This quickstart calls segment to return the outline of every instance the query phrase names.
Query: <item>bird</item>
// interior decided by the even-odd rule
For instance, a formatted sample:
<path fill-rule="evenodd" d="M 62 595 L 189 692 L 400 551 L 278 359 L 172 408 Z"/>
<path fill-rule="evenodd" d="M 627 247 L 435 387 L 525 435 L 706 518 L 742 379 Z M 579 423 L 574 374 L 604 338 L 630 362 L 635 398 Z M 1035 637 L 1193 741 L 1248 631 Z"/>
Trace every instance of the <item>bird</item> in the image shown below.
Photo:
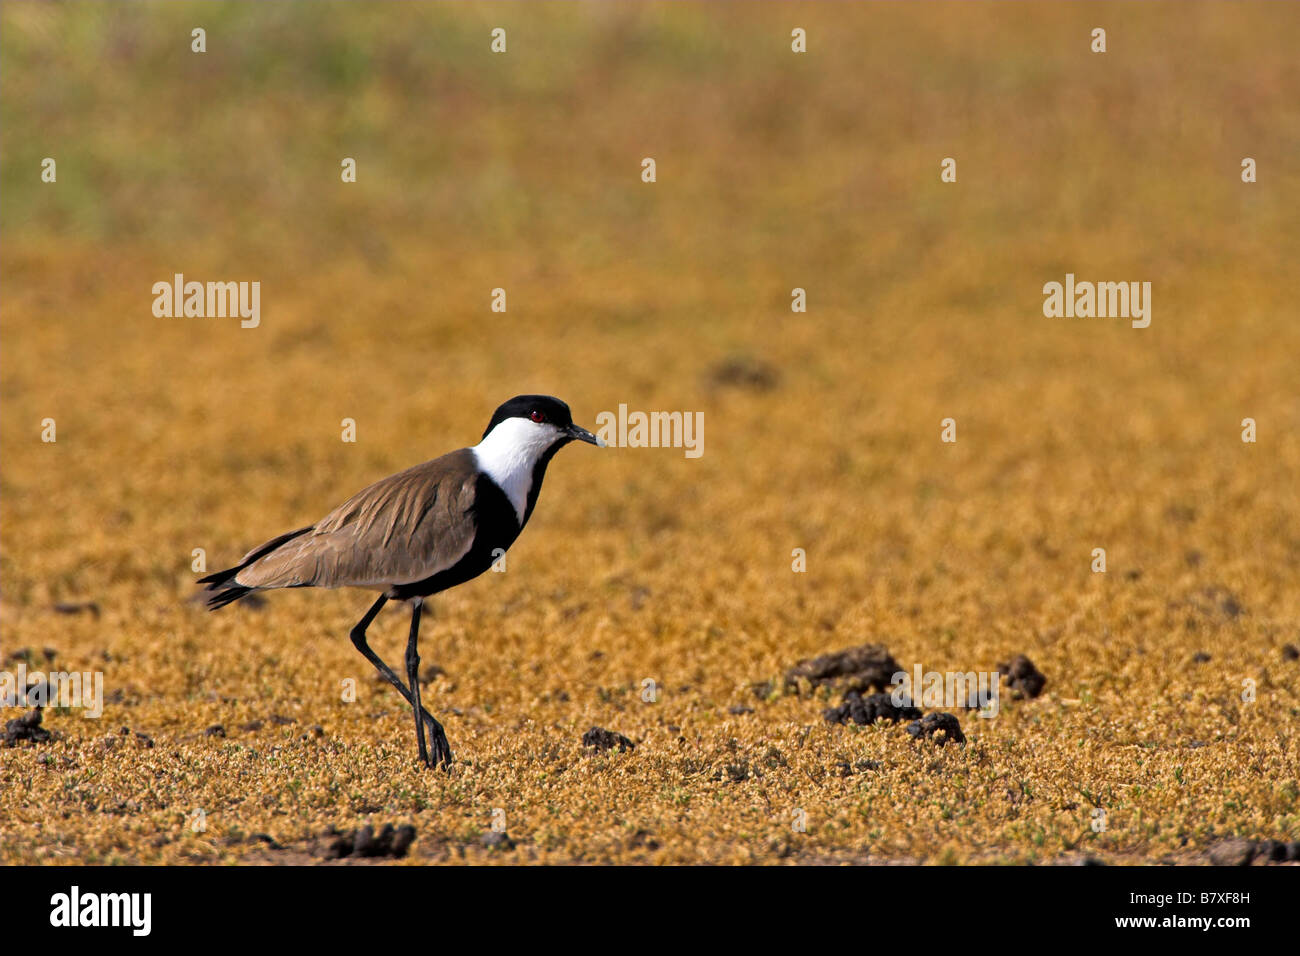
<path fill-rule="evenodd" d="M 427 767 L 449 768 L 454 758 L 442 726 L 423 706 L 419 681 L 418 633 L 424 602 L 434 595 L 475 578 L 494 564 L 516 540 L 533 513 L 548 464 L 559 449 L 576 440 L 602 447 L 605 441 L 574 423 L 567 403 L 547 395 L 518 395 L 497 407 L 478 444 L 451 452 L 378 481 L 353 495 L 315 524 L 278 535 L 249 551 L 235 566 L 198 579 L 210 610 L 215 611 L 258 591 L 285 588 L 361 588 L 381 592 L 350 633 L 353 645 L 413 707 L 419 761 Z M 408 686 L 370 647 L 365 637 L 369 626 L 389 600 L 409 603 L 411 616 L 405 663 Z"/>

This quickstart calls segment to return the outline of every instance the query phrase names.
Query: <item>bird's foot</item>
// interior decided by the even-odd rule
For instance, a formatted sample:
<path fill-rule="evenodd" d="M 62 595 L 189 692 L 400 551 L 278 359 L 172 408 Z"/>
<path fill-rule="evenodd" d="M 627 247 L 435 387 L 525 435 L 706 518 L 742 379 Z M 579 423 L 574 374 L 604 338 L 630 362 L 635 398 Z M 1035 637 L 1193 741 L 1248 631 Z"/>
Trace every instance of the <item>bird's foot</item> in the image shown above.
<path fill-rule="evenodd" d="M 429 739 L 429 752 L 426 758 L 426 764 L 431 768 L 440 767 L 444 770 L 449 770 L 454 758 L 444 731 L 440 723 L 425 711 L 424 715 Z"/>

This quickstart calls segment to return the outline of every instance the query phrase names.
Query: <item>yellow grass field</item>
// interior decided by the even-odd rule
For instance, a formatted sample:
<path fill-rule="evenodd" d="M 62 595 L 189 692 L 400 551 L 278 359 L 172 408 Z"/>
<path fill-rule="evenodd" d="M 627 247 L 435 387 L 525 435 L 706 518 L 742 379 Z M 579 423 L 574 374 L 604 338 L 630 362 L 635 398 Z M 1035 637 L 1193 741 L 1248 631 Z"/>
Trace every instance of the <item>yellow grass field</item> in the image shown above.
<path fill-rule="evenodd" d="M 0 669 L 102 671 L 104 716 L 47 708 L 51 741 L 0 746 L 0 863 L 303 863 L 328 859 L 333 833 L 389 824 L 416 828 L 406 863 L 1201 863 L 1226 838 L 1300 840 L 1300 629 L 1300 340 L 1295 283 L 1300 234 L 1300 5 L 1262 3 L 545 3 L 17 3 L 0 7 Z M 347 640 L 373 596 L 359 591 L 288 590 L 209 614 L 193 601 L 195 548 L 216 571 L 271 535 L 311 523 L 370 481 L 476 440 L 499 402 L 529 391 L 559 395 L 583 426 L 618 408 L 704 412 L 704 450 L 573 447 L 561 451 L 505 571 L 433 598 L 422 631 L 426 705 L 443 720 L 458 760 L 445 775 L 416 765 L 410 712 Z M 798 660 L 867 643 L 883 643 L 905 670 L 985 671 L 1025 653 L 1049 681 L 1036 699 L 1003 698 L 996 719 L 957 709 L 966 745 L 913 740 L 902 724 L 832 725 L 821 716 L 840 696 L 781 680 Z M 261 320 L 154 317 L 152 286 L 174 276 L 261 282 Z M 1151 282 L 1151 322 L 1043 316 L 1044 283 L 1079 280 Z M 387 661 L 401 662 L 408 616 L 390 605 L 369 634 Z M 580 739 L 593 725 L 628 736 L 636 749 L 593 753 Z M 792 28 L 807 30 L 808 53 L 791 52 Z M 507 30 L 507 53 L 489 50 L 493 27 Z M 943 158 L 957 160 L 957 182 L 939 181 Z M 1089 51 L 1096 26 L 1107 29 L 1106 53 Z M 492 289 L 506 289 L 508 311 L 490 311 Z"/>

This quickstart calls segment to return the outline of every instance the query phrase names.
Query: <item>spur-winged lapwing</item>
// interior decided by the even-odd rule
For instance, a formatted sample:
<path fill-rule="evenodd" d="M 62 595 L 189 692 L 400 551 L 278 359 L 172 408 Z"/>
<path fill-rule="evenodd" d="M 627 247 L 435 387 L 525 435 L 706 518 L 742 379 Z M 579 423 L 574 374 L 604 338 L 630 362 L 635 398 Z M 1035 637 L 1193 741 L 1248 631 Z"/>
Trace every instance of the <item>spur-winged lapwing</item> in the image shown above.
<path fill-rule="evenodd" d="M 207 603 L 213 611 L 258 590 L 294 587 L 360 587 L 382 592 L 351 632 L 353 644 L 404 697 L 413 709 L 420 759 L 429 766 L 450 764 L 452 756 L 443 728 L 421 705 L 417 640 L 423 599 L 483 574 L 513 543 L 533 512 L 548 463 L 559 449 L 573 440 L 604 445 L 594 434 L 574 424 L 568 405 L 552 396 L 526 395 L 511 399 L 496 410 L 478 445 L 455 451 L 379 481 L 354 495 L 316 524 L 277 536 L 249 552 L 237 566 L 199 579 L 212 592 Z M 405 660 L 409 689 L 367 644 L 366 629 L 389 600 L 409 601 L 412 613 Z M 432 753 L 426 744 L 425 724 L 430 732 Z"/>

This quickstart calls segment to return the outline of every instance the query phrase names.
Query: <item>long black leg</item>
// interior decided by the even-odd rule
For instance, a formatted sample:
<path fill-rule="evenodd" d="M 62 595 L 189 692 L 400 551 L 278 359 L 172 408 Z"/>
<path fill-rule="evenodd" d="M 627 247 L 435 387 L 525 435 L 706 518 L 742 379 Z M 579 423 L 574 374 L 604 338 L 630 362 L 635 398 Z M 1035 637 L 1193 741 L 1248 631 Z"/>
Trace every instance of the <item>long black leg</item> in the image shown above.
<path fill-rule="evenodd" d="M 405 657 L 408 684 L 412 697 L 413 715 L 417 737 L 419 755 L 422 762 L 430 766 L 422 717 L 421 692 L 419 681 L 418 635 L 423 599 L 418 597 L 412 600 L 412 614 L 408 642 Z"/>
<path fill-rule="evenodd" d="M 413 708 L 423 715 L 429 727 L 428 752 L 428 766 L 442 765 L 445 769 L 449 767 L 452 761 L 452 753 L 443 728 L 439 722 L 432 718 L 422 706 L 418 669 L 419 665 L 418 646 L 418 631 L 423 605 L 423 598 L 414 601 L 411 627 L 407 651 L 408 679 L 413 696 Z M 425 754 L 423 732 L 420 733 L 421 755 Z"/>
<path fill-rule="evenodd" d="M 414 699 L 395 672 L 388 667 L 368 645 L 366 639 L 366 630 L 388 600 L 386 594 L 381 596 L 352 630 L 350 636 L 355 647 L 371 662 L 384 678 L 400 692 L 408 704 L 415 706 Z M 442 725 L 425 710 L 421 708 L 420 713 L 428 728 L 432 739 L 434 763 L 442 763 L 444 769 L 449 768 L 453 758 Z"/>

